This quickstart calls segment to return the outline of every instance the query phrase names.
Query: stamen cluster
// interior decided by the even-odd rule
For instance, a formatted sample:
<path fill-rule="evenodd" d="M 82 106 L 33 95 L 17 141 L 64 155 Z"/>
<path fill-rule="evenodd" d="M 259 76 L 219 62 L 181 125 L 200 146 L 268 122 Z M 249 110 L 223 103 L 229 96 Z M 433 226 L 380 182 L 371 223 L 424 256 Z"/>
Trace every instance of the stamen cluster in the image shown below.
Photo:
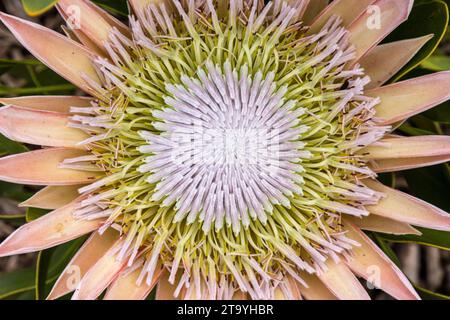
<path fill-rule="evenodd" d="M 287 288 L 287 275 L 307 285 L 301 278 L 301 272 L 319 273 L 326 269 L 326 259 L 338 260 L 357 244 L 340 229 L 342 215 L 362 216 L 369 215 L 364 206 L 378 202 L 380 195 L 363 185 L 359 180 L 375 175 L 355 152 L 380 139 L 388 128 L 375 126 L 374 107 L 379 100 L 364 96 L 364 86 L 370 81 L 358 66 L 349 68 L 355 53 L 338 18 L 331 18 L 318 34 L 309 35 L 299 19 L 306 1 L 294 6 L 278 0 L 263 6 L 260 1 L 233 0 L 227 9 L 217 1 L 190 1 L 188 6 L 173 0 L 174 11 L 163 5 L 151 4 L 139 20 L 131 19 L 132 39 L 114 30 L 106 47 L 112 60 L 98 58 L 96 63 L 105 83 L 103 87 L 91 84 L 103 98 L 84 110 L 74 108 L 73 125 L 92 135 L 84 143 L 95 156 L 65 160 L 68 166 L 89 166 L 93 161 L 96 169 L 107 173 L 107 177 L 81 189 L 86 196 L 76 214 L 79 218 L 107 217 L 105 228 L 112 226 L 123 232 L 123 242 L 117 258 L 126 259 L 130 268 L 142 268 L 140 281 L 150 282 L 156 269 L 162 266 L 168 270 L 171 282 L 177 284 L 177 293 L 185 289 L 185 297 L 210 298 L 231 298 L 237 288 L 255 298 L 272 298 L 276 288 Z"/>

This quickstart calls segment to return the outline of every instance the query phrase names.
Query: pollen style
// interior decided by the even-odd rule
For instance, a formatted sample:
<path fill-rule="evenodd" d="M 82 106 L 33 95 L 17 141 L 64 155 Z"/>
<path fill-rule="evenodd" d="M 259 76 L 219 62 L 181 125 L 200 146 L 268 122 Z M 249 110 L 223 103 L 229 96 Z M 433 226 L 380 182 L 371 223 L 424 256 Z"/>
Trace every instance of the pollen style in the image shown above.
<path fill-rule="evenodd" d="M 33 55 L 85 92 L 86 96 L 44 96 L 0 98 L 0 132 L 9 138 L 44 148 L 0 159 L 0 179 L 11 182 L 47 186 L 21 205 L 48 209 L 52 212 L 19 228 L 0 245 L 0 257 L 42 250 L 90 234 L 56 283 L 48 299 L 55 299 L 74 291 L 72 299 L 96 299 L 105 291 L 104 299 L 145 299 L 155 286 L 157 299 L 370 299 L 359 278 L 370 280 L 374 265 L 380 272 L 376 286 L 398 299 L 419 299 L 416 291 L 396 266 L 362 230 L 394 234 L 418 234 L 414 226 L 450 231 L 450 216 L 436 207 L 377 182 L 377 173 L 391 172 L 444 163 L 450 160 L 450 136 L 402 137 L 391 133 L 401 122 L 449 99 L 450 73 L 444 72 L 391 84 L 385 84 L 430 40 L 430 36 L 383 44 L 379 43 L 409 16 L 413 0 L 310 0 L 276 0 L 267 3 L 259 0 L 130 0 L 129 27 L 86 0 L 59 0 L 57 8 L 67 23 L 66 36 L 1 12 L 0 20 Z M 378 8 L 380 26 L 369 28 L 373 5 Z M 81 281 L 72 282 L 75 269 Z"/>

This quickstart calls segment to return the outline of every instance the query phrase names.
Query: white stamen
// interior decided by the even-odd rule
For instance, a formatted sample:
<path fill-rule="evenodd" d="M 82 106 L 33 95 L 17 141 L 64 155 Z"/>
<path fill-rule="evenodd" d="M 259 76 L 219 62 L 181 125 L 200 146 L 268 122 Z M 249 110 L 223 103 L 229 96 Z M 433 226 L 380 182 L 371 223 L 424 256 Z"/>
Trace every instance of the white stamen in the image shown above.
<path fill-rule="evenodd" d="M 305 126 L 298 126 L 299 118 L 305 114 L 304 109 L 296 109 L 296 102 L 292 100 L 284 101 L 283 96 L 287 88 L 279 89 L 274 81 L 274 73 L 270 72 L 265 76 L 260 72 L 255 73 L 250 89 L 240 84 L 246 83 L 249 68 L 245 66 L 238 70 L 233 70 L 229 61 L 224 64 L 223 70 L 207 61 L 205 70 L 199 69 L 197 79 L 182 76 L 182 85 L 167 85 L 167 90 L 174 96 L 165 98 L 165 102 L 171 107 L 153 113 L 159 120 L 154 126 L 168 130 L 158 134 L 143 131 L 139 133 L 150 144 L 139 147 L 139 151 L 153 154 L 146 158 L 146 163 L 139 167 L 140 172 L 151 172 L 148 182 L 157 183 L 152 200 L 157 201 L 164 199 L 163 204 L 168 205 L 175 200 L 178 211 L 176 222 L 188 216 L 188 223 L 192 223 L 199 218 L 204 221 L 203 230 L 207 233 L 214 224 L 218 230 L 223 224 L 220 220 L 227 216 L 227 222 L 232 224 L 234 232 L 239 232 L 241 225 L 249 226 L 249 213 L 262 221 L 266 221 L 266 213 L 258 209 L 263 207 L 270 208 L 264 199 L 271 199 L 273 203 L 282 203 L 289 208 L 289 197 L 293 196 L 292 189 L 301 194 L 301 185 L 297 176 L 300 172 L 287 174 L 284 168 L 289 167 L 307 157 L 311 154 L 302 150 L 305 145 L 297 141 L 302 133 L 309 129 Z M 207 180 L 202 172 L 211 172 L 213 180 Z"/>

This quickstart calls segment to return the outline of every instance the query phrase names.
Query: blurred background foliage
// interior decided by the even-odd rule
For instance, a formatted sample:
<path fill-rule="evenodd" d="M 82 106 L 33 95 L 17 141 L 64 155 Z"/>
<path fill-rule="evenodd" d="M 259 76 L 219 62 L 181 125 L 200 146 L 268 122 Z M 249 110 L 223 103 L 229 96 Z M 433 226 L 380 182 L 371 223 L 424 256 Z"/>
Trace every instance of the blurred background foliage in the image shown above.
<path fill-rule="evenodd" d="M 378 244 L 395 262 L 399 264 L 414 284 L 424 299 L 450 299 L 450 233 L 422 229 L 423 236 L 394 236 L 371 233 L 370 235 Z M 450 0 L 416 0 L 409 20 L 399 27 L 385 42 L 417 37 L 434 33 L 433 38 L 390 82 L 438 71 L 450 70 L 450 33 L 448 29 Z M 62 245 L 34 254 L 0 259 L 0 299 L 45 299 L 52 285 L 85 239 L 78 239 Z M 0 96 L 79 94 L 73 86 L 28 54 L 2 26 L 0 30 Z M 383 182 L 432 203 L 450 213 L 450 168 L 448 163 L 441 165 L 382 176 Z M 37 218 L 46 213 L 45 210 L 30 208 L 26 210 L 18 209 L 17 204 L 29 197 L 39 189 L 33 187 L 0 182 L 0 241 L 19 225 Z M 60 32 L 62 21 L 58 16 L 54 7 L 58 0 L 4 0 L 0 5 L 0 10 L 35 21 Z M 436 108 L 414 117 L 397 128 L 399 134 L 410 136 L 429 134 L 450 134 L 450 102 L 446 102 Z M 92 0 L 121 19 L 126 19 L 128 12 L 127 0 Z M 10 140 L 0 135 L 0 157 L 26 151 L 31 147 Z M 373 292 L 374 297 L 380 299 L 389 299 L 384 294 Z"/>

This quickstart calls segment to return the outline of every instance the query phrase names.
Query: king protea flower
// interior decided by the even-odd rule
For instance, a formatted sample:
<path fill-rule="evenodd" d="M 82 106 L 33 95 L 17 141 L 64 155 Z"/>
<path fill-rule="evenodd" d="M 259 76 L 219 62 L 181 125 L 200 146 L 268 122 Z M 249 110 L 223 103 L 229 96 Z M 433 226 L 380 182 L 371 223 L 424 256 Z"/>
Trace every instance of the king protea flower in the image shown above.
<path fill-rule="evenodd" d="M 74 290 L 73 299 L 96 299 L 106 290 L 105 299 L 143 299 L 157 285 L 157 298 L 208 299 L 370 299 L 358 277 L 364 278 L 397 299 L 418 299 L 417 293 L 402 273 L 362 230 L 396 234 L 418 234 L 414 226 L 450 231 L 450 216 L 436 207 L 376 182 L 377 173 L 397 171 L 443 163 L 450 160 L 450 136 L 404 137 L 390 134 L 399 123 L 450 98 L 450 73 L 444 72 L 384 86 L 432 36 L 377 45 L 409 16 L 413 0 L 336 0 L 326 7 L 327 0 L 276 0 L 268 3 L 258 0 L 129 0 L 133 11 L 128 27 L 86 0 L 59 0 L 57 9 L 71 25 L 66 36 L 1 12 L 0 19 L 33 55 L 85 92 L 87 96 L 43 96 L 1 98 L 0 131 L 12 139 L 44 148 L 0 159 L 0 178 L 8 182 L 47 186 L 21 205 L 54 210 L 48 214 L 21 227 L 0 245 L 0 257 L 46 249 L 87 234 L 91 234 L 57 281 L 49 297 L 53 300 Z M 380 25 L 373 28 L 367 23 L 373 12 L 368 6 L 378 7 Z"/>

